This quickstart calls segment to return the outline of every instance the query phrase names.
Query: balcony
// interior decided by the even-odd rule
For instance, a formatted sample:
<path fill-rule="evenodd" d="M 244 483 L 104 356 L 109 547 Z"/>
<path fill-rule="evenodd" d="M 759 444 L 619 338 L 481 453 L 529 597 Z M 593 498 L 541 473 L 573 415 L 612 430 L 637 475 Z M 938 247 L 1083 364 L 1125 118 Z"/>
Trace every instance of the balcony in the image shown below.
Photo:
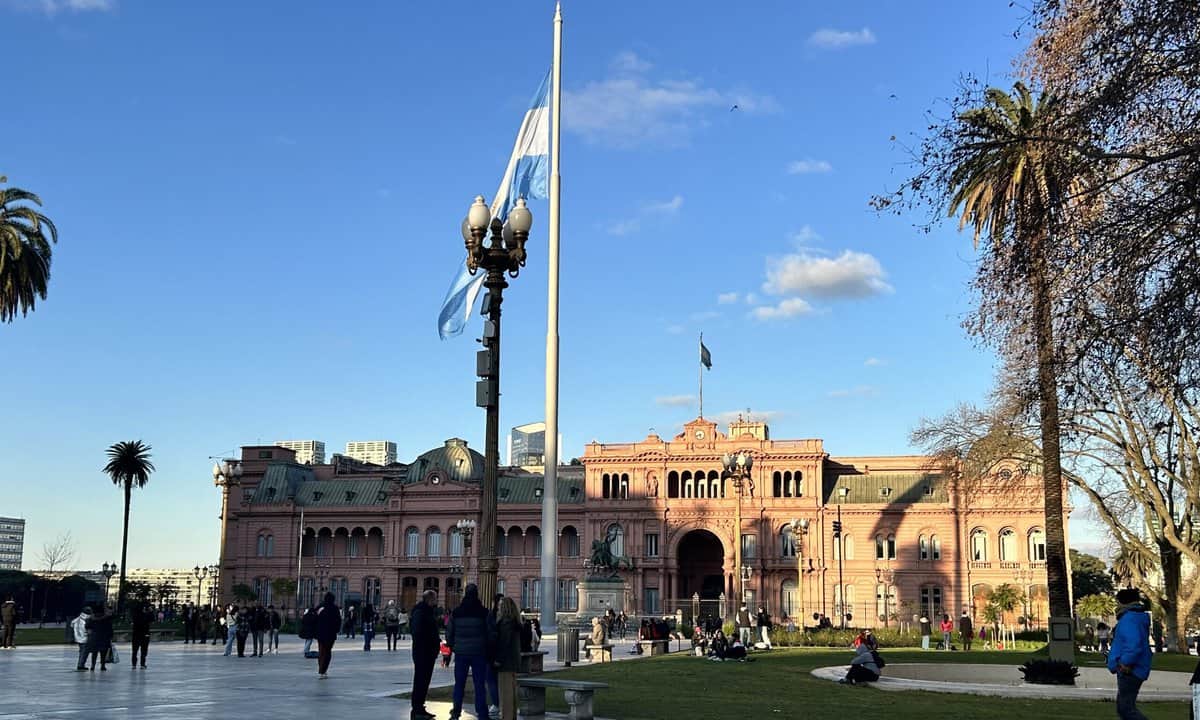
<path fill-rule="evenodd" d="M 1017 570 L 1021 569 L 1021 563 L 1019 562 L 1002 561 L 1000 564 L 1000 569 Z"/>
<path fill-rule="evenodd" d="M 992 562 L 976 561 L 971 561 L 969 564 L 969 568 L 973 570 L 988 570 L 992 569 Z"/>

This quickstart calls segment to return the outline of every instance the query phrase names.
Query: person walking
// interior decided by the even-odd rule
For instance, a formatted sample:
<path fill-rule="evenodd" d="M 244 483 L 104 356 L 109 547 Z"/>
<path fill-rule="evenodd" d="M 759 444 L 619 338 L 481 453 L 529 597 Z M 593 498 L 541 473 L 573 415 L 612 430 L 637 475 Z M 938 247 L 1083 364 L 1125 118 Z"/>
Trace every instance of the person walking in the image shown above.
<path fill-rule="evenodd" d="M 87 623 L 92 617 L 91 607 L 85 606 L 82 610 L 79 616 L 74 619 L 71 624 L 74 639 L 78 646 L 78 658 L 76 671 L 86 671 L 86 662 L 89 650 Z"/>
<path fill-rule="evenodd" d="M 964 609 L 959 619 L 958 626 L 961 640 L 965 651 L 970 651 L 972 641 L 974 634 L 973 621 L 967 609 Z"/>
<path fill-rule="evenodd" d="M 229 605 L 224 611 L 222 618 L 222 623 L 226 629 L 226 642 L 224 652 L 224 656 L 229 657 L 232 653 L 238 632 L 237 619 L 237 612 L 235 606 Z"/>
<path fill-rule="evenodd" d="M 211 622 L 211 613 L 208 608 L 204 608 L 197 611 L 196 624 L 196 640 L 201 644 L 206 644 L 210 642 L 209 638 Z"/>
<path fill-rule="evenodd" d="M 494 664 L 497 670 L 499 691 L 499 707 L 501 720 L 517 720 L 517 674 L 520 670 L 522 621 L 520 612 L 515 602 L 510 597 L 504 597 L 500 602 L 496 622 L 496 647 Z"/>
<path fill-rule="evenodd" d="M 1097 626 L 1097 639 L 1099 646 L 1099 653 L 1107 655 L 1110 648 L 1111 630 L 1107 623 L 1101 622 Z M 1197 651 L 1200 652 L 1200 647 Z"/>
<path fill-rule="evenodd" d="M 745 647 L 751 643 L 752 625 L 751 617 L 747 605 L 743 602 L 740 606 L 735 616 L 735 620 L 738 632 L 739 639 Z"/>
<path fill-rule="evenodd" d="M 329 665 L 331 661 L 333 646 L 337 638 L 340 624 L 340 610 L 335 601 L 335 595 L 331 592 L 327 592 L 324 596 L 322 604 L 318 609 L 316 613 L 315 634 L 318 646 L 318 675 L 320 679 L 326 679 Z"/>
<path fill-rule="evenodd" d="M 363 652 L 370 652 L 371 648 L 371 642 L 375 635 L 375 627 L 376 613 L 373 605 L 368 603 L 363 606 L 361 618 L 362 620 L 362 632 L 364 641 Z"/>
<path fill-rule="evenodd" d="M 1122 720 L 1146 720 L 1146 716 L 1137 708 L 1136 703 L 1141 686 L 1149 676 L 1151 668 L 1150 633 L 1151 621 L 1137 589 L 1128 588 L 1118 591 L 1116 598 L 1119 607 L 1116 613 L 1117 622 L 1113 632 L 1112 645 L 1107 658 L 1107 669 L 1116 676 L 1117 684 L 1116 708 L 1118 717 Z"/>
<path fill-rule="evenodd" d="M 260 602 L 249 612 L 251 631 L 253 637 L 252 644 L 252 657 L 262 657 L 265 650 L 265 642 L 266 634 L 269 629 L 269 618 L 265 609 Z"/>
<path fill-rule="evenodd" d="M 460 719 L 466 680 L 469 671 L 473 681 L 475 710 L 478 720 L 489 718 L 487 679 L 489 662 L 488 649 L 495 636 L 495 626 L 493 618 L 480 599 L 477 584 L 471 583 L 465 586 L 463 598 L 459 606 L 453 611 L 448 625 L 446 642 L 454 655 L 454 683 L 450 719 L 456 720 Z"/>
<path fill-rule="evenodd" d="M 932 631 L 932 624 L 926 615 L 921 615 L 919 621 L 921 639 L 921 644 L 922 650 L 927 651 L 930 649 L 930 639 Z"/>
<path fill-rule="evenodd" d="M 15 601 L 10 595 L 0 606 L 0 648 L 15 649 L 15 632 L 17 621 L 17 606 Z"/>
<path fill-rule="evenodd" d="M 106 670 L 109 654 L 112 650 L 113 628 L 113 617 L 107 614 L 102 604 L 86 624 L 88 635 L 88 643 L 90 658 L 90 670 L 95 671 L 96 662 L 99 657 L 102 672 Z"/>
<path fill-rule="evenodd" d="M 499 713 L 499 686 L 497 670 L 492 662 L 487 662 L 487 687 L 489 703 L 488 709 L 489 717 L 496 717 Z M 500 603 L 505 596 L 501 593 L 496 593 L 493 597 L 493 602 L 489 612 L 489 621 L 494 628 Z"/>
<path fill-rule="evenodd" d="M 316 609 L 310 607 L 305 609 L 299 624 L 298 636 L 305 641 L 304 643 L 303 654 L 305 658 L 310 658 L 312 645 L 316 638 L 316 624 L 317 616 Z"/>
<path fill-rule="evenodd" d="M 355 639 L 357 632 L 358 608 L 356 605 L 349 605 L 344 611 L 344 619 L 345 637 L 349 639 Z"/>
<path fill-rule="evenodd" d="M 757 613 L 756 620 L 760 636 L 760 641 L 766 650 L 771 650 L 772 646 L 770 636 L 772 625 L 771 619 L 764 606 L 760 606 Z"/>
<path fill-rule="evenodd" d="M 411 720 L 433 720 L 434 716 L 426 710 L 425 703 L 441 643 L 436 614 L 437 593 L 433 590 L 427 590 L 423 593 L 421 601 L 414 606 L 410 621 L 410 630 L 412 637 L 412 657 L 414 669 L 411 697 Z"/>
<path fill-rule="evenodd" d="M 942 640 L 943 650 L 948 651 L 952 650 L 952 636 L 954 625 L 948 613 L 944 614 L 940 625 L 940 629 L 942 633 Z"/>
<path fill-rule="evenodd" d="M 267 652 L 272 652 L 278 654 L 279 637 L 282 626 L 282 616 L 275 608 L 273 604 L 267 606 L 268 622 L 268 633 L 266 646 Z"/>
<path fill-rule="evenodd" d="M 155 616 L 153 612 L 146 603 L 135 603 L 131 610 L 131 667 L 137 668 L 139 664 L 139 652 L 140 654 L 140 666 L 145 670 L 150 638 L 150 631 L 152 622 Z"/>
<path fill-rule="evenodd" d="M 183 644 L 187 645 L 194 642 L 195 628 L 194 614 L 189 602 L 183 606 L 181 617 L 184 634 Z"/>
<path fill-rule="evenodd" d="M 252 631 L 252 612 L 250 608 L 243 606 L 237 611 L 236 618 L 236 634 L 237 656 L 243 659 L 246 641 Z"/>
<path fill-rule="evenodd" d="M 385 631 L 385 637 L 387 644 L 387 651 L 391 652 L 398 646 L 399 624 L 399 618 L 400 612 L 394 600 L 389 600 L 383 612 L 383 620 Z"/>

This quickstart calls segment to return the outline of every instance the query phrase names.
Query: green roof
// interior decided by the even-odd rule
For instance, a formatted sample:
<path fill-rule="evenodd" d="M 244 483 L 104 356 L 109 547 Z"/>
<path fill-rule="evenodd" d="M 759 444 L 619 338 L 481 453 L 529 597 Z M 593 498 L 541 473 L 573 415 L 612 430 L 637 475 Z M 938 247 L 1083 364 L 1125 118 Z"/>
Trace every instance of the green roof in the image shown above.
<path fill-rule="evenodd" d="M 314 480 L 313 470 L 308 466 L 290 463 L 277 462 L 269 464 L 262 480 L 258 485 L 250 502 L 257 504 L 281 504 L 292 500 L 301 484 Z"/>
<path fill-rule="evenodd" d="M 484 457 L 480 453 L 468 447 L 466 441 L 456 438 L 446 440 L 443 446 L 426 452 L 419 456 L 408 468 L 407 483 L 424 481 L 430 472 L 438 470 L 449 480 L 466 483 L 480 483 L 483 477 Z"/>
<path fill-rule="evenodd" d="M 539 504 L 541 500 L 535 493 L 535 489 L 543 487 L 544 475 L 523 472 L 522 474 L 502 474 L 498 479 L 499 504 Z M 558 501 L 559 505 L 570 504 L 582 504 L 584 500 L 583 475 L 568 475 L 561 472 L 558 478 Z"/>
<path fill-rule="evenodd" d="M 825 474 L 824 483 L 825 503 L 836 504 L 840 496 L 836 489 L 843 486 L 850 489 L 842 502 L 846 504 L 881 504 L 948 503 L 948 495 L 944 476 L 938 473 L 912 473 Z"/>
<path fill-rule="evenodd" d="M 297 504 L 305 507 L 320 506 L 351 506 L 384 505 L 387 498 L 388 479 L 335 479 L 324 481 L 314 481 L 303 483 L 300 487 L 296 497 Z"/>

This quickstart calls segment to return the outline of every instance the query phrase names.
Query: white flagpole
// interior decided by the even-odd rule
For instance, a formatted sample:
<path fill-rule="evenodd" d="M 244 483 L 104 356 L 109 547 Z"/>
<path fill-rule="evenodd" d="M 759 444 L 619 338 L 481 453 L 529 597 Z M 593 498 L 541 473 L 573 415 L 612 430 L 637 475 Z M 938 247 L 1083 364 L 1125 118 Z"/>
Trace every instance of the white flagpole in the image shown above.
<path fill-rule="evenodd" d="M 542 508 L 541 604 L 540 619 L 543 633 L 553 631 L 556 625 L 557 551 L 558 538 L 557 485 L 558 450 L 559 338 L 558 330 L 559 284 L 560 177 L 559 173 L 561 112 L 562 24 L 561 3 L 556 3 L 551 96 L 552 103 L 549 205 L 548 296 L 546 351 L 544 471 Z"/>
<path fill-rule="evenodd" d="M 699 417 L 703 420 L 703 387 L 704 365 L 702 361 L 703 360 L 703 336 L 701 331 L 699 340 L 700 346 L 698 349 L 701 356 L 700 358 L 701 362 L 698 363 L 699 379 Z"/>

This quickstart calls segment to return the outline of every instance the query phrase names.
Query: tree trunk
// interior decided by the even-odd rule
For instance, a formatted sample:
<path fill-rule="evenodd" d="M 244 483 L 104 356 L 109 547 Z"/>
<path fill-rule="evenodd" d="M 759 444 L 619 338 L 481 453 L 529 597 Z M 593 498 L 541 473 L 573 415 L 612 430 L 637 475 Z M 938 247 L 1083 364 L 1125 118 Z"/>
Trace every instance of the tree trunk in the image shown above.
<path fill-rule="evenodd" d="M 1164 631 L 1164 645 L 1172 651 L 1187 652 L 1186 635 L 1183 631 L 1187 625 L 1188 609 L 1180 602 L 1181 594 L 1182 558 L 1180 552 L 1166 543 L 1160 543 L 1159 547 L 1163 587 L 1161 606 Z"/>
<path fill-rule="evenodd" d="M 1037 380 L 1040 405 L 1040 421 L 1043 464 L 1044 512 L 1047 551 L 1046 566 L 1050 613 L 1052 617 L 1071 617 L 1071 612 L 1063 508 L 1063 490 L 1060 451 L 1060 428 L 1052 312 L 1046 265 L 1042 248 L 1042 238 L 1038 237 L 1032 243 L 1031 287 L 1033 294 L 1037 360 Z"/>
<path fill-rule="evenodd" d="M 123 616 L 125 597 L 125 586 L 127 566 L 127 551 L 130 507 L 131 501 L 131 481 L 127 479 L 124 484 L 124 511 L 122 545 L 119 584 L 118 589 L 117 612 L 118 618 Z"/>

